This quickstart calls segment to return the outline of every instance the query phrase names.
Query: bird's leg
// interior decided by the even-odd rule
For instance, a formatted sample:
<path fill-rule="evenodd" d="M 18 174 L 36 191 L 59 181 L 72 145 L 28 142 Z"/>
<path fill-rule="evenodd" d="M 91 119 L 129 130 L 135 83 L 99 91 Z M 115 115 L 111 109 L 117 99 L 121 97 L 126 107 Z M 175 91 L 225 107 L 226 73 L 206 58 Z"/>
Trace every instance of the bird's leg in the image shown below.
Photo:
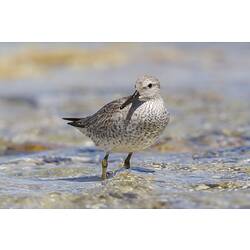
<path fill-rule="evenodd" d="M 102 161 L 102 175 L 101 177 L 104 181 L 107 177 L 107 173 L 108 161 L 109 153 L 106 153 L 106 154 L 103 160 Z"/>
<path fill-rule="evenodd" d="M 130 152 L 124 162 L 124 167 L 127 169 L 131 168 L 130 167 L 130 160 L 133 153 L 134 152 Z"/>

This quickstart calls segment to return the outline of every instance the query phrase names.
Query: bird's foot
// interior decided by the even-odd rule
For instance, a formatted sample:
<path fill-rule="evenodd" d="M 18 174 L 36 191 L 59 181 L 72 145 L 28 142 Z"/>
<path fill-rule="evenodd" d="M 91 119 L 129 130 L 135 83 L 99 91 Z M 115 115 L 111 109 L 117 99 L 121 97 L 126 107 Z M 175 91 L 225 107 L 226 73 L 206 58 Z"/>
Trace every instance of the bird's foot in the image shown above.
<path fill-rule="evenodd" d="M 111 171 L 107 171 L 106 173 L 102 173 L 101 179 L 104 180 L 105 180 L 114 176 L 114 173 Z"/>

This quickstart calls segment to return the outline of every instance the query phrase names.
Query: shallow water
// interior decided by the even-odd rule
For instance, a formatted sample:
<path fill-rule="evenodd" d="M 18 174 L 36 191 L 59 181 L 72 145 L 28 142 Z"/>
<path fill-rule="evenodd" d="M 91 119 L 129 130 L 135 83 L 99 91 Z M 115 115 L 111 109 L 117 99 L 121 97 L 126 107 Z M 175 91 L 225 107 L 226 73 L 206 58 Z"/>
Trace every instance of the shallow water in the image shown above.
<path fill-rule="evenodd" d="M 27 44 L 0 44 L 0 149 L 0 208 L 250 208 L 250 117 L 249 113 L 250 85 L 250 44 L 180 44 L 160 44 Z M 114 174 L 107 181 L 100 181 L 100 162 L 104 153 L 97 149 L 89 139 L 84 137 L 76 130 L 68 126 L 60 117 L 67 116 L 84 116 L 94 112 L 108 101 L 131 93 L 136 78 L 145 72 L 156 76 L 162 81 L 162 92 L 171 114 L 171 122 L 158 143 L 148 150 L 134 155 L 132 159 L 132 170 L 124 170 L 121 164 L 126 155 L 118 154 L 111 154 L 109 169 Z"/>

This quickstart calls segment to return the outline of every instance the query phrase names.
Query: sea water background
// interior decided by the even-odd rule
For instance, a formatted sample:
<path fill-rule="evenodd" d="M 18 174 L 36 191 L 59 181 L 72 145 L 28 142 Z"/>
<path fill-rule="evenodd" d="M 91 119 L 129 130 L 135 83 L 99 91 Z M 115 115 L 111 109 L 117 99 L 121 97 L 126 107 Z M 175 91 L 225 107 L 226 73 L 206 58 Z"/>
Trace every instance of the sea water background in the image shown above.
<path fill-rule="evenodd" d="M 250 44 L 246 43 L 0 43 L 0 208 L 199 208 L 250 208 L 250 117 L 249 113 L 250 101 Z M 130 171 L 118 171 L 114 177 L 104 182 L 100 181 L 100 162 L 104 153 L 94 147 L 93 143 L 60 119 L 64 116 L 84 116 L 92 113 L 110 100 L 131 94 L 136 78 L 145 73 L 157 76 L 161 82 L 162 92 L 171 114 L 171 122 L 158 143 L 148 150 L 134 155 Z M 119 169 L 124 155 L 115 153 L 111 157 L 110 170 Z"/>

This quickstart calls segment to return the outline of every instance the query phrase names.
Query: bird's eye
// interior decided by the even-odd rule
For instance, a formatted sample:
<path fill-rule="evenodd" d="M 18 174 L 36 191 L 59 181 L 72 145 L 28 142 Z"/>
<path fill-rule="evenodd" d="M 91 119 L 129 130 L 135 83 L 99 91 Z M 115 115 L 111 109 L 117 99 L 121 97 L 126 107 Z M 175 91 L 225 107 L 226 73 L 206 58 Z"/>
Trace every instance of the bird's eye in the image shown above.
<path fill-rule="evenodd" d="M 151 88 L 152 88 L 152 84 L 148 84 L 148 87 Z"/>

